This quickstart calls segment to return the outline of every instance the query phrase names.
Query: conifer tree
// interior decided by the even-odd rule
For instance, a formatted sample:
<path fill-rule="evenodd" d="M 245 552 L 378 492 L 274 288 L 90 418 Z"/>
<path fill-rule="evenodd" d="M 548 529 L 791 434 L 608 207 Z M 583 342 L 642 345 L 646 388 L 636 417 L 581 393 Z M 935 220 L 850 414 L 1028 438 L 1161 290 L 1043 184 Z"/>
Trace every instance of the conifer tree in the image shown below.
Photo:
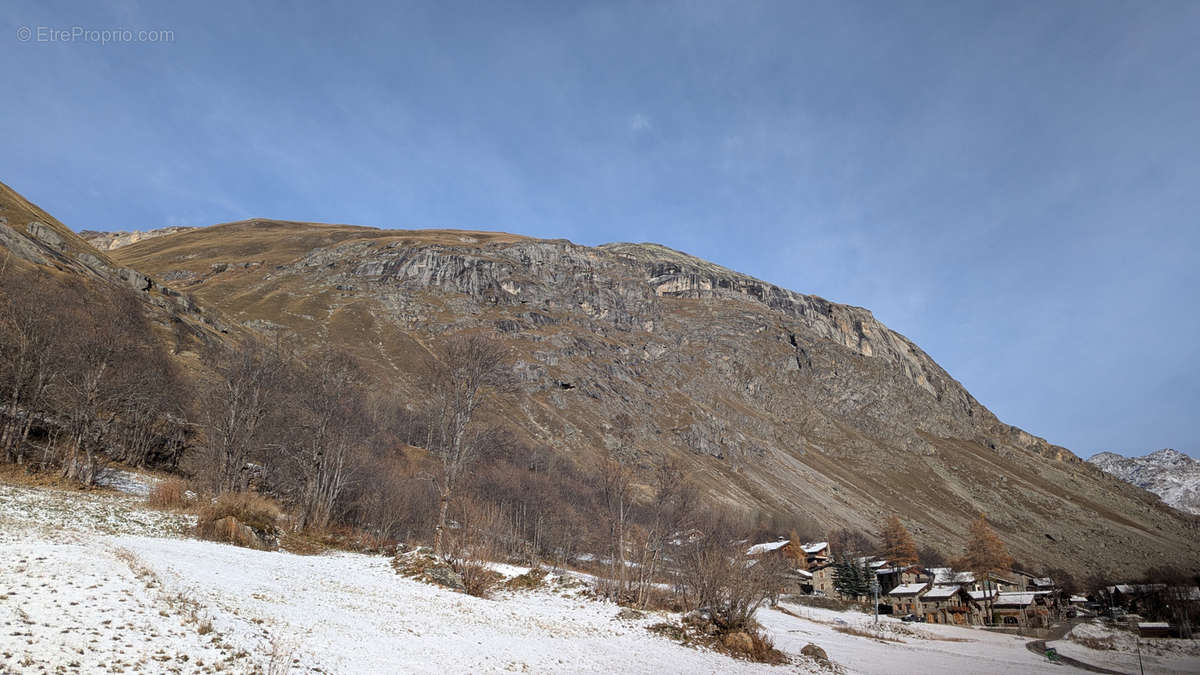
<path fill-rule="evenodd" d="M 888 519 L 883 527 L 882 538 L 884 543 L 883 556 L 891 563 L 899 567 L 904 567 L 918 563 L 919 559 L 916 546 L 910 534 L 901 522 L 897 515 L 893 514 Z"/>

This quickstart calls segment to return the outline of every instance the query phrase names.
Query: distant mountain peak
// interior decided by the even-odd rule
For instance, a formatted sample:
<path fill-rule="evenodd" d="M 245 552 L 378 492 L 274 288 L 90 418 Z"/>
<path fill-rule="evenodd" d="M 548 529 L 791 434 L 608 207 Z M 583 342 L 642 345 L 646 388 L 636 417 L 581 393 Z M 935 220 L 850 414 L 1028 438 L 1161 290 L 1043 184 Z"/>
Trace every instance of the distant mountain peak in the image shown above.
<path fill-rule="evenodd" d="M 1111 452 L 1103 452 L 1092 456 L 1088 461 L 1108 473 L 1157 495 L 1167 504 L 1182 511 L 1200 514 L 1200 462 L 1181 452 L 1168 448 L 1149 453 L 1141 457 L 1127 457 Z"/>

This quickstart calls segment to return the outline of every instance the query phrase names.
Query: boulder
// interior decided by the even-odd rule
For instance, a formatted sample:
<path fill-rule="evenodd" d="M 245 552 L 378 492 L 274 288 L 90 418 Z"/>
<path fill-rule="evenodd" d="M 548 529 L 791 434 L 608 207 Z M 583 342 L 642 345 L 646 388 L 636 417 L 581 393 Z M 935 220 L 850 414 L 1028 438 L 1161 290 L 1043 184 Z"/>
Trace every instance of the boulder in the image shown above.
<path fill-rule="evenodd" d="M 431 580 L 439 585 L 461 591 L 465 589 L 465 584 L 461 575 L 456 572 L 447 564 L 436 565 L 426 570 L 426 576 Z"/>
<path fill-rule="evenodd" d="M 812 643 L 807 643 L 801 650 L 801 654 L 819 661 L 828 662 L 828 657 L 824 649 Z"/>

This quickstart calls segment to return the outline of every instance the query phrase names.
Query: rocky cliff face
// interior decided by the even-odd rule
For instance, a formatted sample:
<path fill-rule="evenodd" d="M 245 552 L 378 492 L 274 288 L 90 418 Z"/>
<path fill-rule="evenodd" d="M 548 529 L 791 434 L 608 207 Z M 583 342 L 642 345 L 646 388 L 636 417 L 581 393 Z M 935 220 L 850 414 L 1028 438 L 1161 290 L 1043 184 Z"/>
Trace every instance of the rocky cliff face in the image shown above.
<path fill-rule="evenodd" d="M 1200 463 L 1188 456 L 1172 449 L 1164 449 L 1139 457 L 1127 457 L 1109 452 L 1095 454 L 1088 461 L 1108 473 L 1157 495 L 1167 504 L 1182 511 L 1200 515 Z"/>
<path fill-rule="evenodd" d="M 45 273 L 71 276 L 89 283 L 108 283 L 130 287 L 145 304 L 149 315 L 164 332 L 170 332 L 180 339 L 208 342 L 221 339 L 229 329 L 216 315 L 204 312 L 192 299 L 159 284 L 148 275 L 119 263 L 90 245 L 64 225 L 5 185 L 0 182 L 0 267 L 9 264 L 39 267 Z"/>
<path fill-rule="evenodd" d="M 220 309 L 229 319 L 260 332 L 290 334 L 303 343 L 337 342 L 358 354 L 389 389 L 420 400 L 413 378 L 430 342 L 459 331 L 493 330 L 510 346 L 521 394 L 497 403 L 496 418 L 526 439 L 584 464 L 609 451 L 647 468 L 662 454 L 685 460 L 711 495 L 746 508 L 805 515 L 822 527 L 874 531 L 885 515 L 898 512 L 920 541 L 957 554 L 970 521 L 985 511 L 1019 559 L 1077 570 L 1127 572 L 1159 563 L 1194 565 L 1200 558 L 1195 522 L 1061 448 L 996 419 L 923 351 L 861 309 L 793 292 L 655 244 L 612 244 L 595 248 L 497 233 L 391 230 L 250 220 L 143 241 L 112 252 L 118 260 Z"/>
<path fill-rule="evenodd" d="M 99 251 L 109 251 L 147 239 L 179 233 L 194 228 L 184 227 L 167 227 L 144 231 L 122 232 L 108 232 L 89 230 L 81 230 L 78 235 Z"/>

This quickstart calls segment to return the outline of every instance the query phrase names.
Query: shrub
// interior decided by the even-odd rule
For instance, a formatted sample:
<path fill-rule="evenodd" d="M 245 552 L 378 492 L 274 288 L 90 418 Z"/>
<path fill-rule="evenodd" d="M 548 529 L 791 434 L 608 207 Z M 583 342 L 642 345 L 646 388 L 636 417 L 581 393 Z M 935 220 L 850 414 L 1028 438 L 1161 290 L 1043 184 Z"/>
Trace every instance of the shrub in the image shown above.
<path fill-rule="evenodd" d="M 464 592 L 470 595 L 483 598 L 489 597 L 494 589 L 500 584 L 502 577 L 481 561 L 472 559 L 463 558 L 451 561 L 451 567 L 458 573 L 462 580 Z"/>
<path fill-rule="evenodd" d="M 188 489 L 186 481 L 176 478 L 172 478 L 160 482 L 152 488 L 147 497 L 147 505 L 153 508 L 169 510 L 183 510 L 189 505 L 186 496 Z"/>
<path fill-rule="evenodd" d="M 269 499 L 253 493 L 225 493 L 200 509 L 196 530 L 197 536 L 204 539 L 235 544 L 243 547 L 268 550 L 276 547 L 278 535 L 276 524 L 281 512 L 277 504 Z"/>

